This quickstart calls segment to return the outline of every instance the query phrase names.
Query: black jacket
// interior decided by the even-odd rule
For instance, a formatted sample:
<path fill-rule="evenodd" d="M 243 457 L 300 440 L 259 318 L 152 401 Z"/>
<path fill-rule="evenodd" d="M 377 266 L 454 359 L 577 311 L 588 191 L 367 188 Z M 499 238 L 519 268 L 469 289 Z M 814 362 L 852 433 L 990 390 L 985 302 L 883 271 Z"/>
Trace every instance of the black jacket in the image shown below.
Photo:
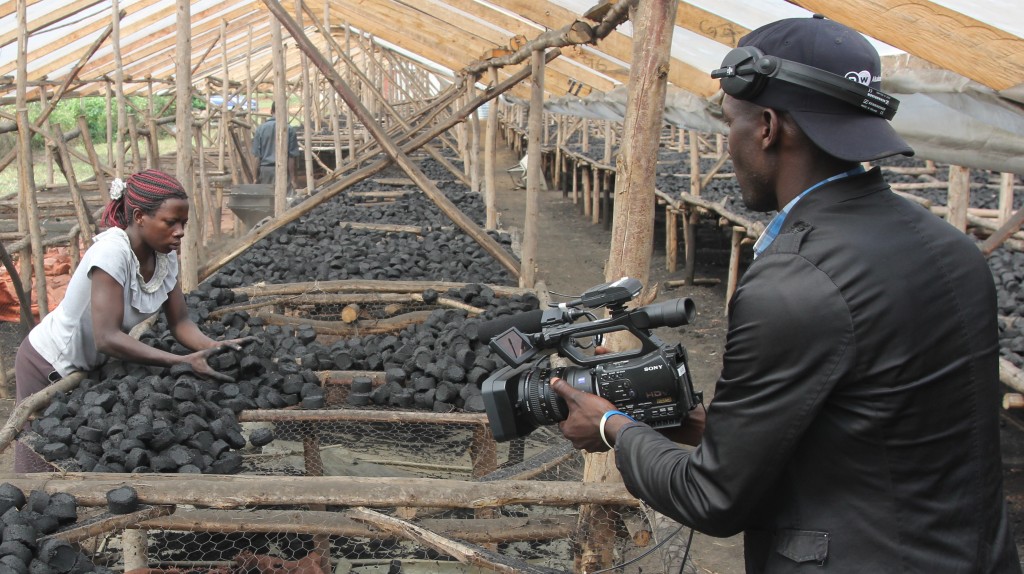
<path fill-rule="evenodd" d="M 800 200 L 788 216 L 780 236 L 751 264 L 732 300 L 723 369 L 709 410 L 703 443 L 691 454 L 642 424 L 621 430 L 615 457 L 629 491 L 664 514 L 711 535 L 728 536 L 744 530 L 747 572 L 836 572 L 869 573 L 1021 572 L 1003 496 L 998 426 L 998 343 L 995 290 L 987 264 L 972 240 L 929 212 L 893 194 L 877 169 L 823 186 Z"/>

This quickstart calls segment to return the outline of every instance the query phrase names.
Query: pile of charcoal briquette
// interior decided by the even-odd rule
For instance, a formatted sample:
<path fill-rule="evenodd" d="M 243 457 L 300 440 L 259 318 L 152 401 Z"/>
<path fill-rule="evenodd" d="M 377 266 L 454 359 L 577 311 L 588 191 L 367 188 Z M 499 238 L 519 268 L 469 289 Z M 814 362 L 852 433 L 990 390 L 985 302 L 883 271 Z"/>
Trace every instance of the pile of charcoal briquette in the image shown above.
<path fill-rule="evenodd" d="M 108 568 L 96 565 L 76 547 L 66 541 L 56 537 L 46 537 L 63 527 L 75 524 L 78 519 L 78 505 L 74 496 L 64 493 L 49 494 L 42 491 L 31 491 L 28 497 L 18 488 L 8 483 L 0 484 L 0 530 L 2 534 L 0 545 L 0 571 L 16 574 L 77 574 L 91 572 L 105 573 L 112 572 Z"/>
<path fill-rule="evenodd" d="M 409 193 L 394 202 L 366 205 L 355 193 L 338 196 L 259 242 L 186 296 L 190 315 L 209 336 L 220 339 L 256 336 L 241 352 L 227 351 L 209 359 L 212 366 L 236 380 L 226 385 L 200 379 L 185 366 L 165 369 L 112 361 L 87 377 L 74 391 L 55 398 L 22 439 L 60 469 L 113 472 L 233 473 L 242 469 L 241 449 L 262 446 L 273 440 L 272 431 L 263 428 L 247 436 L 236 418 L 242 410 L 286 408 L 322 408 L 326 401 L 316 370 L 365 370 L 386 372 L 386 384 L 375 389 L 356 388 L 348 397 L 353 406 L 482 411 L 478 384 L 499 365 L 487 346 L 475 338 L 478 323 L 501 315 L 536 309 L 539 303 L 533 295 L 499 297 L 483 283 L 507 284 L 509 275 L 420 193 Z M 427 309 L 442 295 L 485 310 L 484 316 L 469 318 L 466 311 L 435 306 L 426 321 L 398 333 L 346 338 L 324 346 L 312 328 L 267 325 L 261 317 L 237 310 L 211 320 L 211 311 L 249 299 L 231 288 L 258 283 L 348 279 L 416 279 L 467 282 L 466 286 L 443 293 L 427 290 L 421 294 Z M 439 179 L 438 186 L 475 221 L 483 219 L 483 207 L 479 194 L 469 194 L 459 185 Z M 161 319 L 139 338 L 149 345 L 178 354 L 186 354 Z M 424 234 L 357 232 L 338 222 L 369 222 L 420 225 Z M 352 192 L 378 190 L 371 182 Z"/>

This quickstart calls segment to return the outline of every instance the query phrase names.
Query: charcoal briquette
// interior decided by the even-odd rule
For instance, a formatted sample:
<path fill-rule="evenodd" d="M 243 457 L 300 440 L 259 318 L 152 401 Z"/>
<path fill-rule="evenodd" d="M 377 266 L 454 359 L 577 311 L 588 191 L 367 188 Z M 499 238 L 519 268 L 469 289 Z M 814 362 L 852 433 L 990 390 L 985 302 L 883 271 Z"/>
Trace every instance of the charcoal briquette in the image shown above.
<path fill-rule="evenodd" d="M 258 448 L 270 443 L 276 438 L 273 430 L 269 428 L 259 428 L 252 432 L 249 437 L 249 441 L 253 446 Z"/>
<path fill-rule="evenodd" d="M 66 459 L 71 456 L 71 452 L 67 444 L 61 443 L 46 443 L 41 449 L 39 453 L 46 461 L 51 462 Z"/>
<path fill-rule="evenodd" d="M 287 394 L 295 394 L 300 393 L 302 388 L 305 383 L 305 379 L 298 373 L 285 375 L 284 381 L 281 387 L 282 391 Z"/>
<path fill-rule="evenodd" d="M 321 409 L 326 406 L 326 401 L 323 394 L 318 395 L 309 395 L 301 398 L 301 405 L 303 409 L 310 410 Z"/>
<path fill-rule="evenodd" d="M 435 389 L 428 389 L 421 392 L 416 392 L 413 394 L 415 406 L 424 409 L 431 409 L 435 401 Z"/>
<path fill-rule="evenodd" d="M 173 429 L 169 428 L 163 428 L 156 432 L 151 440 L 148 441 L 149 447 L 157 451 L 163 451 L 167 449 L 178 442 L 178 438 Z"/>
<path fill-rule="evenodd" d="M 45 514 L 55 517 L 63 524 L 77 521 L 77 501 L 75 497 L 68 493 L 59 492 L 51 495 L 49 503 L 46 509 Z"/>
<path fill-rule="evenodd" d="M 32 490 L 27 499 L 25 508 L 23 510 L 27 509 L 39 513 L 44 512 L 50 501 L 50 495 L 44 491 L 36 490 Z"/>
<path fill-rule="evenodd" d="M 18 557 L 11 555 L 0 558 L 0 572 L 6 571 L 15 574 L 28 574 L 29 571 L 26 563 L 22 561 Z"/>
<path fill-rule="evenodd" d="M 55 568 L 39 559 L 32 559 L 29 563 L 28 570 L 29 574 L 63 574 L 70 571 L 62 571 Z"/>
<path fill-rule="evenodd" d="M 224 452 L 229 451 L 231 447 L 228 443 L 220 439 L 213 441 L 207 451 L 208 454 L 215 459 L 219 458 Z"/>
<path fill-rule="evenodd" d="M 366 406 L 370 404 L 371 400 L 370 393 L 363 393 L 349 392 L 346 399 L 348 404 L 352 406 Z"/>
<path fill-rule="evenodd" d="M 242 460 L 241 455 L 234 451 L 228 451 L 210 465 L 211 471 L 216 474 L 234 474 L 241 468 Z"/>
<path fill-rule="evenodd" d="M 433 412 L 444 413 L 454 412 L 456 409 L 455 405 L 451 403 L 443 401 L 435 400 L 433 407 Z"/>
<path fill-rule="evenodd" d="M 59 442 L 67 444 L 71 442 L 73 434 L 70 428 L 62 426 L 56 426 L 43 435 L 52 442 Z"/>
<path fill-rule="evenodd" d="M 369 393 L 373 391 L 373 383 L 371 377 L 357 376 L 352 379 L 350 388 L 352 392 L 359 393 Z"/>
<path fill-rule="evenodd" d="M 133 448 L 125 455 L 124 466 L 127 468 L 135 468 L 141 466 L 149 465 L 150 456 L 149 451 L 143 448 Z"/>
<path fill-rule="evenodd" d="M 5 556 L 16 556 L 21 562 L 26 563 L 30 561 L 33 557 L 33 550 L 27 545 L 21 542 L 13 540 L 6 540 L 2 543 L 0 543 L 0 557 Z"/>
<path fill-rule="evenodd" d="M 27 523 L 25 524 L 7 524 L 2 531 L 2 538 L 4 542 L 12 541 L 20 543 L 30 548 L 35 548 L 38 535 L 36 528 L 32 525 Z"/>
<path fill-rule="evenodd" d="M 169 371 L 169 375 L 173 378 L 177 378 L 183 375 L 192 375 L 194 374 L 191 367 L 188 363 L 176 363 L 170 367 Z"/>
<path fill-rule="evenodd" d="M 118 515 L 131 513 L 136 511 L 139 506 L 139 499 L 137 491 L 132 487 L 127 485 L 108 491 L 106 494 L 107 508 L 110 513 Z"/>

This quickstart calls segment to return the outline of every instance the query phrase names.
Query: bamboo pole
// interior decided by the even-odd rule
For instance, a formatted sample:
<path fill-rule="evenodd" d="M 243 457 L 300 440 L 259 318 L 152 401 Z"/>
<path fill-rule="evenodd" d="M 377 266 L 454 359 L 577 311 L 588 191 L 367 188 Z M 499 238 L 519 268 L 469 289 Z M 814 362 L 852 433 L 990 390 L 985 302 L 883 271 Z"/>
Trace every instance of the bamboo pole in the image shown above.
<path fill-rule="evenodd" d="M 19 231 L 27 231 L 30 237 L 31 251 L 22 251 L 22 277 L 26 291 L 31 291 L 32 273 L 34 269 L 39 317 L 43 318 L 48 312 L 48 302 L 41 229 L 38 210 L 32 159 L 30 124 L 26 100 L 27 94 L 27 45 L 28 41 L 27 20 L 27 0 L 17 0 L 18 37 L 17 56 L 16 107 L 16 121 L 18 128 L 18 169 L 20 184 L 20 198 L 22 209 L 19 213 Z"/>

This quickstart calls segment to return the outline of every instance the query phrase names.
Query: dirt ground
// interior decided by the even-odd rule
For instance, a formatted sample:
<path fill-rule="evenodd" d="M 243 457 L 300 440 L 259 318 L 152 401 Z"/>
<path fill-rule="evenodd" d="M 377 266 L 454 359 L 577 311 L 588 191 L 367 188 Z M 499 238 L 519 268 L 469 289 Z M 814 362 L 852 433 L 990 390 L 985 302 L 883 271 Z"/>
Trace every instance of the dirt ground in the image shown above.
<path fill-rule="evenodd" d="M 577 294 L 604 281 L 603 269 L 611 233 L 603 223 L 595 225 L 584 219 L 579 209 L 557 191 L 541 192 L 540 222 L 541 236 L 538 254 L 538 277 L 552 294 Z M 677 329 L 661 329 L 657 334 L 669 342 L 681 342 L 688 350 L 690 365 L 695 385 L 705 393 L 705 401 L 710 400 L 720 369 L 726 329 L 726 318 L 724 313 L 726 262 L 721 254 L 698 257 L 697 276 L 719 281 L 715 285 L 664 289 L 664 281 L 683 279 L 682 268 L 673 273 L 665 271 L 664 239 L 657 237 L 648 284 L 661 286 L 658 300 L 687 296 L 694 300 L 698 314 L 693 324 Z M 1004 414 L 1003 447 L 1007 496 L 1019 549 L 1024 530 L 1024 426 L 1019 417 Z M 711 574 L 739 574 L 743 572 L 742 536 L 721 539 L 704 536 L 698 533 L 694 538 L 690 552 L 696 572 Z M 500 225 L 505 229 L 523 228 L 525 190 L 515 188 L 503 169 L 515 165 L 519 159 L 504 147 L 499 147 L 498 167 Z M 22 338 L 17 324 L 0 322 L 0 363 L 6 369 L 13 368 L 14 353 Z M 11 449 L 0 455 L 0 472 L 10 472 L 12 468 Z M 0 398 L 0 417 L 6 421 L 13 401 Z M 8 387 L 13 398 L 13 380 Z"/>

